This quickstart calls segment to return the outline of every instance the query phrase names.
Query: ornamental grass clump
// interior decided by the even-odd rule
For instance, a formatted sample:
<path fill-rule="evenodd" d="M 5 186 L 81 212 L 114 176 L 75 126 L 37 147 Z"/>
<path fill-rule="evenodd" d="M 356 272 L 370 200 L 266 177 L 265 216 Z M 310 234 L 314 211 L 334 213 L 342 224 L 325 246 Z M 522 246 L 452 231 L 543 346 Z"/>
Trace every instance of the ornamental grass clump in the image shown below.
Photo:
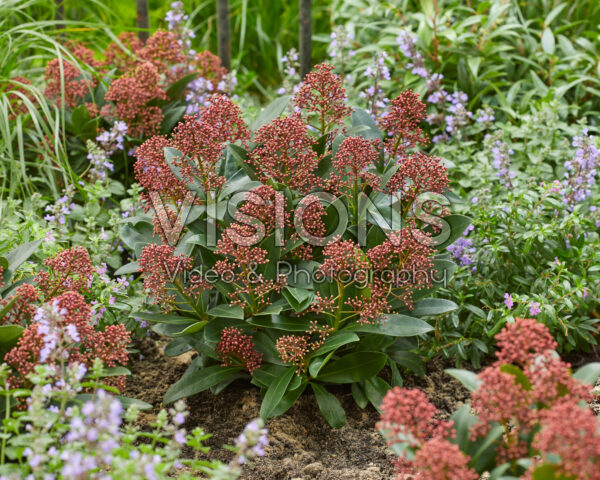
<path fill-rule="evenodd" d="M 557 345 L 546 326 L 533 319 L 518 319 L 497 334 L 498 350 L 496 361 L 477 375 L 463 370 L 447 370 L 471 391 L 471 403 L 461 407 L 447 422 L 437 419 L 438 412 L 422 391 L 395 388 L 387 393 L 381 406 L 382 414 L 377 427 L 400 458 L 396 463 L 398 478 L 415 478 L 433 480 L 477 480 L 487 471 L 490 479 L 511 478 L 533 479 L 600 480 L 600 422 L 586 404 L 592 397 L 591 390 L 600 373 L 600 364 L 588 364 L 573 375 L 569 364 L 560 359 L 555 351 Z"/>
<path fill-rule="evenodd" d="M 186 116 L 169 137 L 152 137 L 137 149 L 136 180 L 145 188 L 143 206 L 147 213 L 132 219 L 123 230 L 123 241 L 139 253 L 137 262 L 125 268 L 139 270 L 153 311 L 132 314 L 154 323 L 156 332 L 175 338 L 166 351 L 175 355 L 194 348 L 200 354 L 182 379 L 170 388 L 164 400 L 168 403 L 211 387 L 216 393 L 234 379 L 245 375 L 266 393 L 260 414 L 265 419 L 285 412 L 310 384 L 330 425 L 342 426 L 346 418 L 340 402 L 325 387 L 332 384 L 351 384 L 355 400 L 363 407 L 370 401 L 377 405 L 390 384 L 376 375 L 388 364 L 393 371 L 392 384 L 402 382 L 398 366 L 419 364 L 419 356 L 406 352 L 398 337 L 411 337 L 413 342 L 433 328 L 417 316 L 438 314 L 454 309 L 453 302 L 427 297 L 449 278 L 456 266 L 440 251 L 459 237 L 470 221 L 467 217 L 449 214 L 449 204 L 441 197 L 449 183 L 441 160 L 416 151 L 427 139 L 419 124 L 425 117 L 424 106 L 410 90 L 391 102 L 389 115 L 374 120 L 367 112 L 347 106 L 341 79 L 324 63 L 307 76 L 294 97 L 282 97 L 266 108 L 251 126 L 245 125 L 240 108 L 225 96 L 216 95 L 194 116 Z"/>

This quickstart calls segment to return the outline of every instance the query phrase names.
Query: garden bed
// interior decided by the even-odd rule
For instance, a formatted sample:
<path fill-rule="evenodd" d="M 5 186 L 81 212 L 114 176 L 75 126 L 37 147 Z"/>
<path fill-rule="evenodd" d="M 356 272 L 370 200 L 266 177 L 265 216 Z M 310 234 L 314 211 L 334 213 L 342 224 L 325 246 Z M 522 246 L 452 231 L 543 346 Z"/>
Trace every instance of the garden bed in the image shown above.
<path fill-rule="evenodd" d="M 380 480 L 393 478 L 393 454 L 386 446 L 384 440 L 374 427 L 380 416 L 370 404 L 362 411 L 352 399 L 349 389 L 341 388 L 334 391 L 346 410 L 347 425 L 340 429 L 333 429 L 327 425 L 319 411 L 314 395 L 305 393 L 288 412 L 267 422 L 270 434 L 270 443 L 265 456 L 246 469 L 241 479 L 249 480 Z M 212 448 L 208 457 L 228 462 L 234 454 L 221 447 L 233 444 L 236 436 L 250 420 L 259 416 L 261 397 L 259 390 L 245 381 L 237 380 L 216 397 L 207 391 L 189 398 L 187 403 L 191 413 L 185 426 L 190 430 L 199 425 L 213 436 L 205 443 Z M 166 343 L 161 340 L 145 339 L 137 345 L 141 353 L 131 367 L 132 376 L 129 381 L 125 395 L 153 404 L 154 410 L 143 412 L 140 422 L 149 424 L 160 409 L 163 396 L 170 385 L 180 378 L 191 360 L 192 356 L 168 357 L 161 351 Z M 428 364 L 426 376 L 406 375 L 403 380 L 406 388 L 421 388 L 440 410 L 442 417 L 447 417 L 468 398 L 468 392 L 458 381 L 443 372 L 452 366 L 451 362 L 433 361 Z"/>

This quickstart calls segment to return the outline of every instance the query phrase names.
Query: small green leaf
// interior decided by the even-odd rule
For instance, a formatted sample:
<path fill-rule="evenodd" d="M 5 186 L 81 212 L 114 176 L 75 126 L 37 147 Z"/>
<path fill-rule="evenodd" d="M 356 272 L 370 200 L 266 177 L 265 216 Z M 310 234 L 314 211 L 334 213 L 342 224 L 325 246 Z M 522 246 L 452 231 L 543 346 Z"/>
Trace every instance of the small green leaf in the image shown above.
<path fill-rule="evenodd" d="M 391 388 L 389 384 L 382 379 L 378 377 L 373 377 L 363 382 L 364 390 L 368 399 L 375 408 L 380 411 L 380 407 L 384 397 L 388 390 Z"/>
<path fill-rule="evenodd" d="M 600 363 L 594 362 L 595 363 L 590 363 L 581 367 L 573 374 L 573 378 L 587 384 L 594 386 L 600 376 Z"/>
<path fill-rule="evenodd" d="M 353 352 L 335 361 L 328 363 L 320 372 L 316 379 L 321 382 L 338 384 L 359 382 L 375 376 L 383 368 L 387 361 L 387 354 L 376 352 Z"/>
<path fill-rule="evenodd" d="M 307 330 L 311 327 L 308 318 L 295 318 L 278 315 L 273 315 L 269 317 L 265 316 L 253 317 L 247 320 L 248 323 L 252 325 L 264 328 L 271 328 L 279 330 L 302 332 Z"/>
<path fill-rule="evenodd" d="M 181 355 L 186 352 L 193 348 L 188 344 L 188 340 L 183 338 L 175 338 L 164 347 L 164 353 L 166 356 L 173 357 Z"/>
<path fill-rule="evenodd" d="M 554 55 L 555 51 L 555 39 L 554 35 L 549 27 L 544 29 L 541 40 L 543 51 L 549 55 Z"/>
<path fill-rule="evenodd" d="M 323 343 L 321 347 L 316 351 L 315 351 L 314 355 L 321 355 L 333 351 L 342 346 L 351 343 L 360 341 L 360 338 L 355 333 L 348 331 L 338 331 L 329 336 Z"/>
<path fill-rule="evenodd" d="M 336 428 L 340 428 L 345 425 L 346 421 L 345 412 L 339 400 L 333 394 L 329 392 L 322 386 L 318 384 L 311 384 L 314 393 L 320 410 L 323 416 L 331 427 Z"/>
<path fill-rule="evenodd" d="M 374 324 L 369 324 L 361 325 L 357 323 L 346 328 L 347 331 L 351 331 L 369 333 L 399 337 L 409 337 L 424 334 L 433 330 L 433 327 L 426 322 L 418 318 L 400 314 L 389 314 L 384 320 Z"/>
<path fill-rule="evenodd" d="M 41 243 L 42 239 L 26 243 L 21 245 L 6 255 L 6 259 L 9 265 L 9 269 L 14 272 L 36 251 Z"/>
<path fill-rule="evenodd" d="M 215 365 L 206 368 L 200 369 L 194 372 L 186 373 L 183 377 L 169 388 L 163 400 L 163 404 L 169 404 L 183 398 L 190 397 L 224 381 L 230 376 L 242 370 L 242 367 L 224 367 L 220 365 Z"/>
<path fill-rule="evenodd" d="M 128 274 L 137 273 L 138 269 L 139 266 L 138 261 L 135 261 L 124 265 L 117 270 L 114 275 L 116 276 L 120 275 L 124 275 Z"/>
<path fill-rule="evenodd" d="M 188 326 L 183 330 L 176 334 L 178 336 L 183 336 L 192 334 L 201 331 L 208 322 L 208 321 L 203 320 L 205 321 L 200 321 L 196 322 L 191 325 Z"/>
<path fill-rule="evenodd" d="M 259 128 L 275 119 L 281 115 L 287 106 L 292 96 L 283 96 L 275 100 L 263 109 L 259 114 L 256 119 L 252 124 L 250 128 L 253 132 L 259 129 Z"/>
<path fill-rule="evenodd" d="M 223 318 L 229 318 L 243 320 L 244 318 L 244 314 L 243 310 L 240 306 L 223 304 L 224 305 L 219 305 L 207 311 L 207 314 L 214 317 Z"/>
<path fill-rule="evenodd" d="M 2 325 L 0 328 L 0 361 L 3 360 L 5 354 L 13 348 L 17 343 L 24 329 L 21 325 Z"/>
<path fill-rule="evenodd" d="M 515 381 L 516 385 L 520 385 L 522 387 L 527 391 L 530 391 L 532 388 L 531 382 L 528 378 L 520 368 L 511 364 L 507 364 L 500 366 L 500 371 L 510 374 L 515 376 Z"/>
<path fill-rule="evenodd" d="M 296 366 L 291 366 L 280 376 L 274 381 L 270 385 L 261 404 L 260 415 L 264 420 L 271 418 L 273 412 L 277 407 L 286 392 L 288 386 L 296 370 Z"/>
<path fill-rule="evenodd" d="M 419 301 L 415 304 L 411 314 L 415 316 L 430 316 L 441 315 L 455 310 L 459 307 L 455 303 L 449 300 L 438 298 L 427 298 Z"/>
<path fill-rule="evenodd" d="M 446 369 L 445 372 L 460 381 L 469 391 L 473 392 L 481 385 L 481 381 L 476 374 L 470 371 L 462 369 Z"/>
<path fill-rule="evenodd" d="M 352 395 L 355 401 L 359 408 L 364 409 L 367 405 L 369 401 L 362 387 L 359 383 L 353 383 L 351 386 Z"/>

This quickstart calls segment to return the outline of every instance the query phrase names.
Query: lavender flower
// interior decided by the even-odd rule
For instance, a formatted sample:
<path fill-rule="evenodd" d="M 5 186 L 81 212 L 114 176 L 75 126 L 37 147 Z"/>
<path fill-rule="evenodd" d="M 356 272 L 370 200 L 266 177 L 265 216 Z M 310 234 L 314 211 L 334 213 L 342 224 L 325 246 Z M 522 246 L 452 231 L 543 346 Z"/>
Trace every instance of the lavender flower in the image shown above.
<path fill-rule="evenodd" d="M 70 214 L 76 207 L 72 200 L 76 191 L 74 185 L 68 184 L 62 192 L 64 194 L 53 204 L 46 205 L 45 210 L 46 214 L 44 218 L 47 222 L 52 223 L 59 227 L 66 224 L 66 216 Z"/>
<path fill-rule="evenodd" d="M 583 128 L 581 136 L 577 136 L 573 138 L 572 145 L 577 148 L 574 158 L 565 162 L 565 179 L 562 183 L 562 187 L 563 203 L 568 204 L 571 211 L 575 204 L 583 201 L 591 195 L 591 188 L 595 183 L 598 161 L 600 157 L 600 152 L 596 146 L 595 137 L 589 136 L 587 128 Z"/>
<path fill-rule="evenodd" d="M 277 93 L 280 95 L 295 93 L 299 87 L 300 81 L 300 73 L 299 54 L 296 49 L 292 48 L 280 59 L 282 65 L 283 81 L 283 85 L 278 89 Z"/>
<path fill-rule="evenodd" d="M 382 81 L 391 79 L 390 71 L 386 64 L 388 60 L 388 56 L 386 52 L 381 52 L 373 59 L 373 63 L 365 69 L 364 75 L 372 79 L 372 84 L 365 90 L 359 93 L 359 97 L 366 99 L 371 115 L 375 118 L 384 110 L 389 102 L 389 98 L 386 97 L 381 85 Z"/>
<path fill-rule="evenodd" d="M 250 422 L 246 427 L 243 432 L 236 440 L 235 445 L 237 452 L 237 457 L 232 461 L 232 465 L 236 463 L 241 465 L 246 463 L 256 457 L 261 457 L 265 455 L 264 448 L 269 445 L 268 434 L 268 430 L 264 427 L 264 423 L 261 419 L 257 419 Z"/>
<path fill-rule="evenodd" d="M 473 245 L 472 239 L 466 238 L 474 229 L 474 225 L 470 225 L 463 234 L 463 236 L 458 238 L 455 243 L 447 247 L 447 249 L 453 256 L 459 260 L 462 266 L 469 267 L 474 263 L 473 255 L 476 251 L 476 249 Z M 476 269 L 473 265 L 472 272 L 474 273 Z"/>
<path fill-rule="evenodd" d="M 504 298 L 504 302 L 506 306 L 508 309 L 512 309 L 514 305 L 514 303 L 512 295 L 508 293 L 505 293 Z"/>
<path fill-rule="evenodd" d="M 504 186 L 508 188 L 512 188 L 512 179 L 516 177 L 516 172 L 510 170 L 510 156 L 514 154 L 514 152 L 503 139 L 503 131 L 497 131 L 492 135 L 488 134 L 483 138 L 486 144 L 491 150 L 493 158 L 492 165 L 498 172 L 497 174 Z"/>
<path fill-rule="evenodd" d="M 426 79 L 430 77 L 430 73 L 425 66 L 424 57 L 416 48 L 416 37 L 407 31 L 403 31 L 397 36 L 396 41 L 400 49 L 405 57 L 412 62 L 407 64 L 407 68 L 410 69 L 413 74 Z"/>
<path fill-rule="evenodd" d="M 344 26 L 337 26 L 331 34 L 330 37 L 331 41 L 328 48 L 331 59 L 331 63 L 335 65 L 340 65 L 342 76 L 344 76 L 344 69 L 347 57 L 351 57 L 355 55 L 355 51 L 351 49 L 351 42 L 354 38 L 354 34 L 346 30 Z"/>
<path fill-rule="evenodd" d="M 535 302 L 531 301 L 529 305 L 529 310 L 530 316 L 534 317 L 538 315 L 541 311 L 539 302 Z"/>
<path fill-rule="evenodd" d="M 189 20 L 189 16 L 185 13 L 183 1 L 176 1 L 171 4 L 171 10 L 168 11 L 165 16 L 165 20 L 168 24 L 168 30 L 176 34 L 178 38 L 178 43 L 183 47 L 184 51 L 187 51 L 189 56 L 194 56 L 196 52 L 191 47 L 191 40 L 195 37 L 195 33 L 188 27 L 187 22 Z"/>

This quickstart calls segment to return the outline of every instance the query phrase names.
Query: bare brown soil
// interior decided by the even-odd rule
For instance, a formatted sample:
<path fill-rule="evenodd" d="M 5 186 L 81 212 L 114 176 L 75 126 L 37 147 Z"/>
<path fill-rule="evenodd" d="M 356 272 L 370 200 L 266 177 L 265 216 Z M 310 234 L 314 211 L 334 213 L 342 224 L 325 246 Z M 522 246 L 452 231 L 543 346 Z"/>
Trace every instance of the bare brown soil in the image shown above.
<path fill-rule="evenodd" d="M 374 427 L 379 414 L 370 406 L 363 410 L 356 406 L 348 389 L 339 388 L 334 391 L 346 409 L 347 425 L 340 429 L 333 429 L 325 422 L 311 393 L 305 393 L 287 413 L 268 422 L 270 441 L 266 456 L 247 468 L 242 478 L 246 480 L 372 480 L 393 479 L 392 453 Z M 211 447 L 210 457 L 228 462 L 232 453 L 222 447 L 226 444 L 232 444 L 247 423 L 259 415 L 261 396 L 259 390 L 247 382 L 238 380 L 217 396 L 204 392 L 186 400 L 191 413 L 186 423 L 189 430 L 199 426 L 213 435 L 206 445 Z M 153 404 L 155 410 L 143 412 L 140 422 L 150 422 L 159 409 L 165 392 L 182 374 L 191 359 L 189 355 L 173 358 L 166 357 L 162 352 L 162 342 L 146 339 L 138 344 L 141 354 L 131 367 L 132 373 L 125 395 Z M 437 361 L 429 362 L 427 375 L 423 378 L 407 374 L 404 379 L 406 388 L 417 387 L 423 389 L 445 417 L 469 397 L 466 390 L 442 370 L 453 365 Z"/>

